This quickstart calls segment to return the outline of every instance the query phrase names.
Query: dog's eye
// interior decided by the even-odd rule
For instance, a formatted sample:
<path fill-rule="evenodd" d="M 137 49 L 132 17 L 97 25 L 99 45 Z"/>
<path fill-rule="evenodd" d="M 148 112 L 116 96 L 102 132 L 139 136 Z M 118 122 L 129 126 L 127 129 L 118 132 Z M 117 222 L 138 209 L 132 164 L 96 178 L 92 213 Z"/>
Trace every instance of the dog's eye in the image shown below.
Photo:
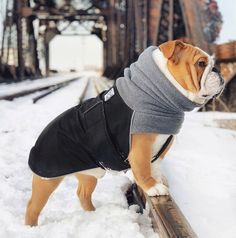
<path fill-rule="evenodd" d="M 206 62 L 204 61 L 199 61 L 198 64 L 199 67 L 204 68 L 207 66 Z"/>

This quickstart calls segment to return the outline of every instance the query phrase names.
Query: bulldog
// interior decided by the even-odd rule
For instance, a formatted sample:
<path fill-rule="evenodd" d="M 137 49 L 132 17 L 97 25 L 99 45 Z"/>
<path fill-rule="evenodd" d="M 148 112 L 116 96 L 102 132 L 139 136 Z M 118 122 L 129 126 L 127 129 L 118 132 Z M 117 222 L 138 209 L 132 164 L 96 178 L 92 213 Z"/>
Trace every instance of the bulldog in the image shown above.
<path fill-rule="evenodd" d="M 56 118 L 44 129 L 31 150 L 29 158 L 29 165 L 33 173 L 32 194 L 26 208 L 25 225 L 34 226 L 38 224 L 38 217 L 53 192 L 61 182 L 65 176 L 72 174 L 78 179 L 77 195 L 84 210 L 89 211 L 95 211 L 91 198 L 97 183 L 97 179 L 101 178 L 107 170 L 124 171 L 131 168 L 136 183 L 150 196 L 168 195 L 168 188 L 164 183 L 161 175 L 160 166 L 162 160 L 172 144 L 174 136 L 179 132 L 184 119 L 184 112 L 192 110 L 203 105 L 210 99 L 220 94 L 224 87 L 224 81 L 215 66 L 214 58 L 198 48 L 177 40 L 164 43 L 157 47 L 149 47 L 139 56 L 138 60 L 125 69 L 124 76 L 117 79 L 115 86 L 103 92 L 95 98 L 90 99 L 68 110 Z"/>

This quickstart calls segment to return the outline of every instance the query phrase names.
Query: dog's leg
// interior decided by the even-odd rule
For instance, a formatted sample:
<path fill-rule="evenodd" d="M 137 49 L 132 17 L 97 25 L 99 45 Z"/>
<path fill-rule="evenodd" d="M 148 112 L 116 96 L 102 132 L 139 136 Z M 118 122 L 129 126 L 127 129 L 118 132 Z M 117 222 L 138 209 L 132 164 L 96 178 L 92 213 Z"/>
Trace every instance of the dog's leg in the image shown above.
<path fill-rule="evenodd" d="M 26 225 L 35 226 L 38 224 L 38 218 L 40 214 L 40 213 L 46 204 L 49 198 L 53 191 L 57 188 L 61 181 L 62 181 L 63 177 L 51 179 L 45 180 L 47 179 L 43 179 L 36 175 L 33 175 L 32 188 L 32 195 L 29 201 L 26 209 L 25 222 Z"/>
<path fill-rule="evenodd" d="M 131 149 L 128 157 L 134 177 L 138 185 L 145 191 L 154 186 L 157 182 L 151 174 L 151 164 L 152 150 L 152 146 L 156 138 L 156 134 L 148 134 L 142 133 L 144 134 L 133 134 L 132 136 L 131 145 Z"/>
<path fill-rule="evenodd" d="M 97 183 L 97 179 L 94 176 L 82 174 L 80 173 L 76 173 L 75 175 L 77 178 L 79 182 L 78 188 L 77 190 L 77 194 L 79 198 L 82 208 L 87 211 L 94 211 L 95 209 L 95 208 L 92 203 L 91 198 L 92 200 L 92 194 L 95 188 Z"/>
<path fill-rule="evenodd" d="M 133 173 L 136 181 L 139 186 L 150 196 L 168 195 L 168 188 L 164 185 L 160 183 L 162 181 L 159 181 L 153 177 L 151 169 L 151 165 L 152 151 L 153 144 L 157 136 L 156 134 L 147 133 L 143 133 L 141 134 L 133 134 L 132 137 L 131 146 L 131 150 L 128 157 L 131 167 Z"/>

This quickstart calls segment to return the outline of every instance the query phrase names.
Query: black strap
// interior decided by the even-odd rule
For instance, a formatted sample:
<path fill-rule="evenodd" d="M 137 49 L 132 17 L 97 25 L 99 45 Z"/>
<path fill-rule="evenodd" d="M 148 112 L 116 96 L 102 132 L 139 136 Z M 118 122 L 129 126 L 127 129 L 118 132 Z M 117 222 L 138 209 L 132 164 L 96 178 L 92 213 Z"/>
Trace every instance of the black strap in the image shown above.
<path fill-rule="evenodd" d="M 162 147 L 156 155 L 152 157 L 155 158 L 150 162 L 152 163 L 157 160 L 160 156 L 166 149 L 172 140 L 173 136 L 174 135 L 170 135 Z"/>

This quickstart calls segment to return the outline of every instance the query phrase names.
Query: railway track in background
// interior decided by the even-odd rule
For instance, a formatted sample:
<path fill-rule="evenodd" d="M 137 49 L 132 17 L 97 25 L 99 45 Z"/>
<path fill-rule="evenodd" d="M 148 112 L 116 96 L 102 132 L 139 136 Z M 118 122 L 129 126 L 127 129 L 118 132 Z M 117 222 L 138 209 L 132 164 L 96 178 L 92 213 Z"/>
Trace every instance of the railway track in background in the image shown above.
<path fill-rule="evenodd" d="M 11 101 L 17 98 L 28 96 L 32 99 L 33 103 L 37 103 L 40 100 L 52 94 L 53 93 L 70 85 L 71 83 L 81 79 L 81 77 L 73 77 L 73 78 L 62 81 L 62 82 L 40 86 L 30 89 L 24 89 L 18 92 L 0 96 L 0 100 L 6 100 Z M 87 83 L 86 84 L 82 90 L 82 92 L 78 97 L 78 101 L 83 101 L 85 97 L 86 93 L 88 89 L 89 82 L 91 79 L 96 94 L 98 94 L 102 91 L 108 89 L 111 85 L 111 83 L 107 82 L 106 83 L 104 79 L 102 80 L 101 80 L 97 78 L 88 77 Z M 34 94 L 39 93 L 36 95 Z"/>
<path fill-rule="evenodd" d="M 100 78 L 100 80 L 98 80 L 95 78 L 94 77 L 93 82 L 94 86 L 97 93 L 98 94 L 104 90 L 106 90 L 113 86 L 114 85 L 114 81 L 111 80 L 109 81 L 104 78 Z"/>
<path fill-rule="evenodd" d="M 0 96 L 0 100 L 6 100 L 11 101 L 17 98 L 23 97 L 28 95 L 33 94 L 37 92 L 43 91 L 42 95 L 41 93 L 41 98 L 42 98 L 66 86 L 67 86 L 71 83 L 81 78 L 82 77 L 73 77 L 73 78 L 65 80 L 61 82 L 52 84 L 49 84 L 45 86 L 40 86 L 30 89 L 28 89 L 22 90 L 18 92 Z M 40 96 L 38 96 L 38 100 L 36 97 L 35 101 L 36 103 L 39 99 L 40 101 Z"/>

